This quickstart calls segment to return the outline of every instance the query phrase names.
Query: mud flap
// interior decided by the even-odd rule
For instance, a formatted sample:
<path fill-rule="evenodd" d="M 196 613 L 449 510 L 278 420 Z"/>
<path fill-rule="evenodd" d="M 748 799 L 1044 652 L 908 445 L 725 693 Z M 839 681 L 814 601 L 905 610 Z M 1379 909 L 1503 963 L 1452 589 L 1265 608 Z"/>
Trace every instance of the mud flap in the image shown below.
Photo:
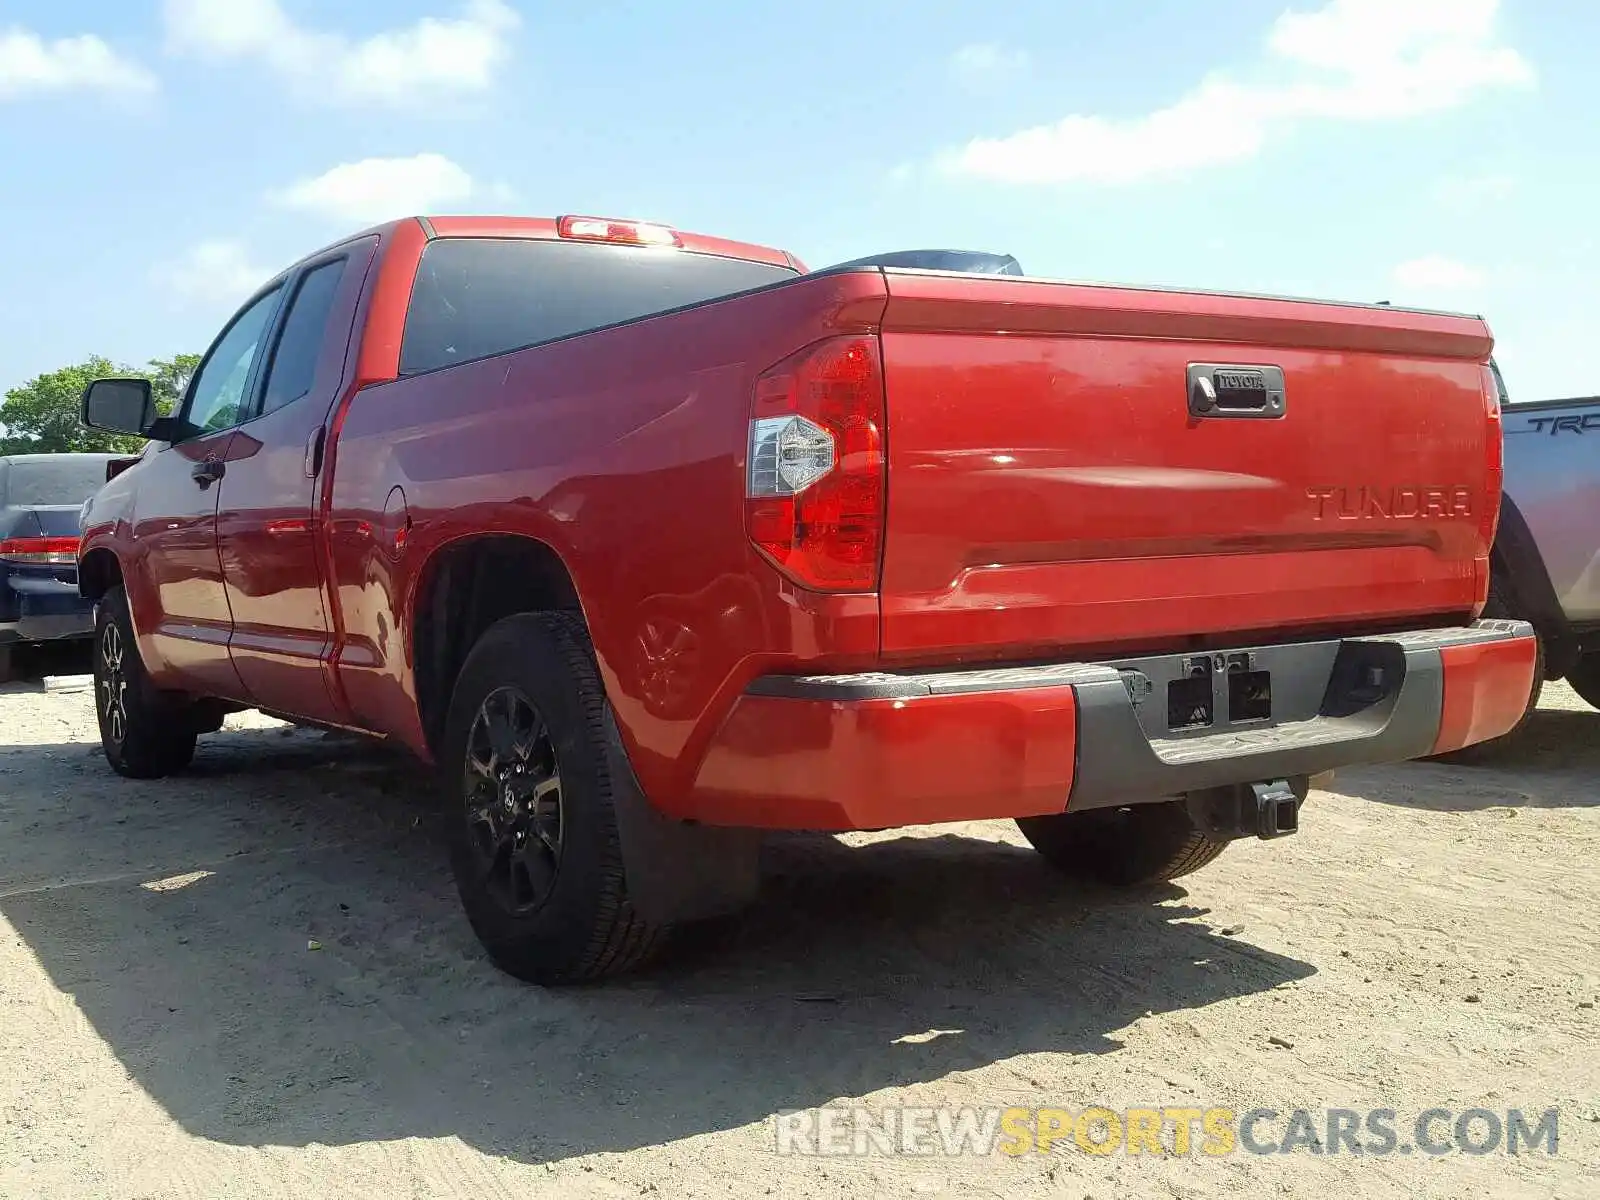
<path fill-rule="evenodd" d="M 608 704 L 604 717 L 613 802 L 630 901 L 648 921 L 662 925 L 732 914 L 752 904 L 759 890 L 760 831 L 689 824 L 663 816 L 645 797 L 635 776 Z"/>

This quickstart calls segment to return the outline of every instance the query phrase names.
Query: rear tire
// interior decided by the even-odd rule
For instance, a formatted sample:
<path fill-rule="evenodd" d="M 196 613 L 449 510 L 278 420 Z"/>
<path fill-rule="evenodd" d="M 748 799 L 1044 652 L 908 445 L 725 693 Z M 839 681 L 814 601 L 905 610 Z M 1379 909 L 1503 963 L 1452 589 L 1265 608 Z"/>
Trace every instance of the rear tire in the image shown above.
<path fill-rule="evenodd" d="M 0 645 L 0 684 L 12 682 L 16 677 L 16 660 L 15 649 L 11 644 Z"/>
<path fill-rule="evenodd" d="M 1016 819 L 1020 832 L 1050 864 L 1073 878 L 1119 887 L 1141 886 L 1171 880 L 1201 869 L 1217 858 L 1229 842 L 1209 836 L 1195 826 L 1183 801 L 1179 800 Z"/>
<path fill-rule="evenodd" d="M 1596 709 L 1600 709 L 1600 652 L 1592 652 L 1582 655 L 1566 677 L 1566 681 L 1583 700 Z"/>
<path fill-rule="evenodd" d="M 638 968 L 656 953 L 666 929 L 646 922 L 629 901 L 615 810 L 604 728 L 605 698 L 582 621 L 566 613 L 544 612 L 507 617 L 488 629 L 471 652 L 457 680 L 447 717 L 440 761 L 450 806 L 446 816 L 451 862 L 461 900 L 474 931 L 496 965 L 517 978 L 544 985 L 574 983 Z"/>
<path fill-rule="evenodd" d="M 96 608 L 94 663 L 95 704 L 103 751 L 110 766 L 123 777 L 152 780 L 181 770 L 193 760 L 197 737 L 187 704 L 152 686 L 139 654 L 124 589 L 119 585 L 108 591 Z"/>

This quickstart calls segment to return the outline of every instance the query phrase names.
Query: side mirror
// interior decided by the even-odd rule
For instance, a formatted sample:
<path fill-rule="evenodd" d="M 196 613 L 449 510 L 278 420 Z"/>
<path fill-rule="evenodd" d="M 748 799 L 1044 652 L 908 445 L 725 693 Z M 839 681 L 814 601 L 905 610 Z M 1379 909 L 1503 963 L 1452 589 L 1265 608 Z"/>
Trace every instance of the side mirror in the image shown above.
<path fill-rule="evenodd" d="M 80 415 L 82 424 L 90 428 L 113 433 L 145 437 L 158 416 L 151 383 L 148 379 L 130 378 L 126 379 L 102 379 L 91 382 L 83 394 Z"/>

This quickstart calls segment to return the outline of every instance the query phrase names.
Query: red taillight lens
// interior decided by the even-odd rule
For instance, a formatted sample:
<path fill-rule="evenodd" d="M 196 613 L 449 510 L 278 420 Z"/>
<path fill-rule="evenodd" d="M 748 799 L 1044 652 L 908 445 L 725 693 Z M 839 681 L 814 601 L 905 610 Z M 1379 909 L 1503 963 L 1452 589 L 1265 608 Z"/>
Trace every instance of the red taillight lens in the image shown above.
<path fill-rule="evenodd" d="M 1497 529 L 1501 506 L 1504 475 L 1504 456 L 1503 427 L 1498 384 L 1491 369 L 1485 366 L 1482 376 L 1482 384 L 1486 414 L 1486 481 L 1488 493 L 1481 514 L 1479 531 L 1486 547 L 1492 545 Z"/>
<path fill-rule="evenodd" d="M 885 480 L 883 375 L 877 338 L 851 335 L 831 338 L 808 347 L 765 372 L 757 381 L 752 406 L 748 448 L 746 517 L 748 533 L 760 551 L 797 583 L 812 590 L 835 592 L 870 591 L 877 589 L 884 521 Z"/>
<path fill-rule="evenodd" d="M 13 562 L 56 564 L 56 565 L 76 563 L 80 540 L 76 537 L 41 537 L 37 538 L 17 538 L 0 540 L 0 559 Z"/>
<path fill-rule="evenodd" d="M 1501 510 L 1504 473 L 1503 421 L 1500 406 L 1500 387 L 1493 369 L 1486 366 L 1482 373 L 1482 391 L 1485 410 L 1485 479 L 1477 532 L 1482 550 L 1475 562 L 1475 610 L 1481 612 L 1488 599 L 1490 584 L 1489 554 L 1495 539 Z"/>
<path fill-rule="evenodd" d="M 681 247 L 681 239 L 675 231 L 663 225 L 637 221 L 570 215 L 557 218 L 557 231 L 559 236 L 566 239 L 598 241 L 630 245 L 648 246 Z"/>

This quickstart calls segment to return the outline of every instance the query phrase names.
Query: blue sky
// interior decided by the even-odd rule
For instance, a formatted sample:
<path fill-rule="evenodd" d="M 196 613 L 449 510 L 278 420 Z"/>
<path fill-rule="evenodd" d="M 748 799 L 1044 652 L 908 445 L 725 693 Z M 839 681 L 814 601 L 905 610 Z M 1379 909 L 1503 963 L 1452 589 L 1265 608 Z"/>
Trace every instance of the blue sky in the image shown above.
<path fill-rule="evenodd" d="M 1026 0 L 811 0 L 802 6 L 684 0 L 648 5 L 449 0 L 0 0 L 0 199 L 7 286 L 0 290 L 0 390 L 96 351 L 130 363 L 203 347 L 252 285 L 307 251 L 364 224 L 415 210 L 629 215 L 789 248 L 814 267 L 878 250 L 941 246 L 1013 252 L 1032 275 L 1425 304 L 1484 313 L 1495 330 L 1509 386 L 1518 397 L 1600 392 L 1600 371 L 1580 348 L 1600 325 L 1600 235 L 1592 197 L 1600 180 L 1600 91 L 1593 84 L 1600 6 L 1572 0 Z"/>

